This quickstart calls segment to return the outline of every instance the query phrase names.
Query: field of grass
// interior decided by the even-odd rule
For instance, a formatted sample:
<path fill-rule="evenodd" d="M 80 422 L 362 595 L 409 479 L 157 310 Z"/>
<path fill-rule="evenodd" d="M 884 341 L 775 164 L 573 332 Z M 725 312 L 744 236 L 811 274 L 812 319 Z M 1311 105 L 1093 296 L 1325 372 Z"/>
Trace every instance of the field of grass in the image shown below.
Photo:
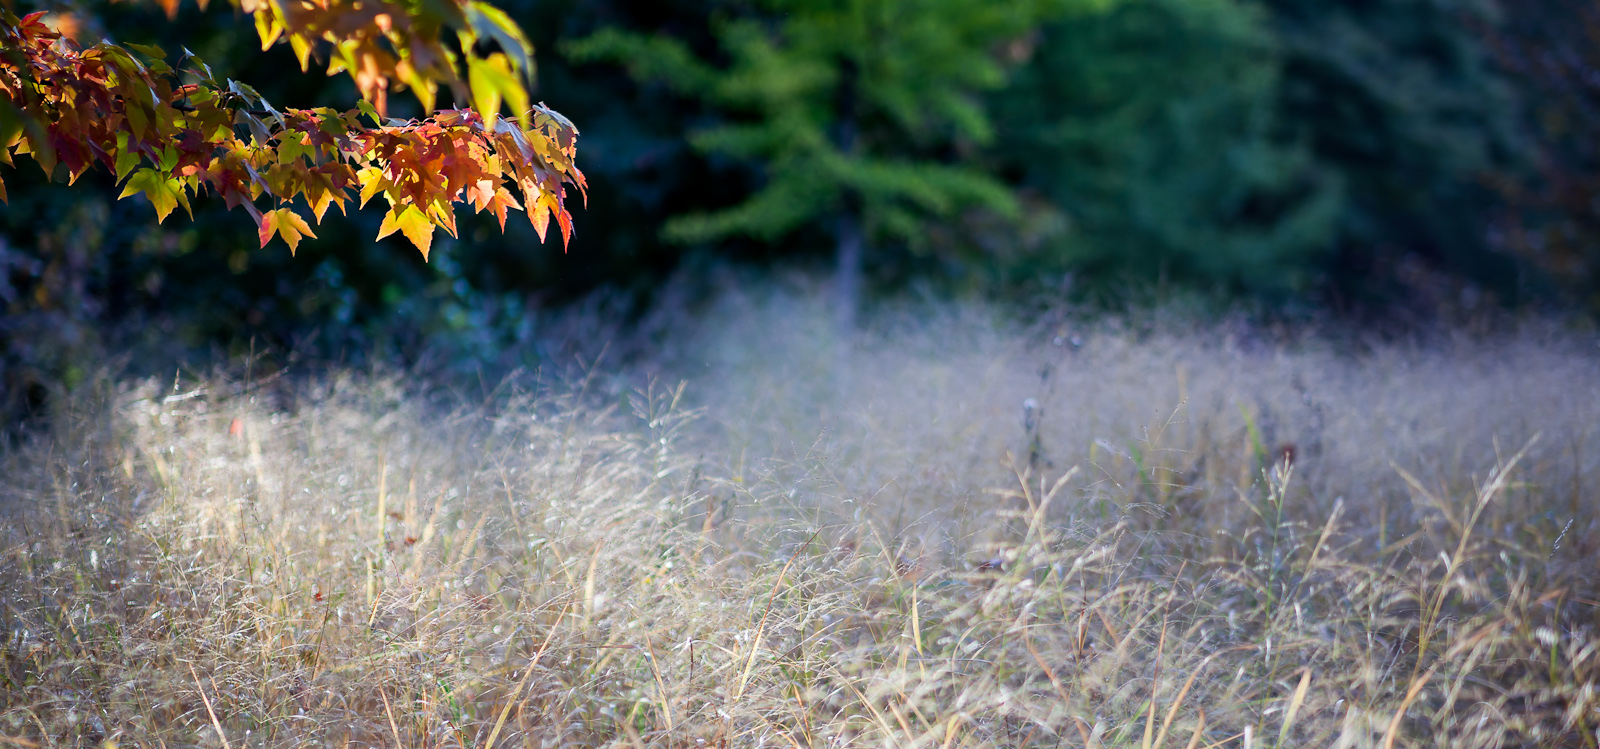
<path fill-rule="evenodd" d="M 1593 334 L 1530 329 L 1405 344 L 1262 335 L 1246 326 L 1052 322 L 1020 327 L 974 307 L 885 311 L 867 332 L 840 339 L 822 306 L 802 298 L 729 298 L 702 320 L 624 356 L 523 375 L 467 392 L 432 389 L 400 375 L 329 370 L 267 377 L 241 371 L 141 382 L 108 380 L 60 403 L 48 429 L 0 452 L 0 742 L 14 746 L 711 747 L 1597 747 L 1600 737 L 1600 358 Z"/>

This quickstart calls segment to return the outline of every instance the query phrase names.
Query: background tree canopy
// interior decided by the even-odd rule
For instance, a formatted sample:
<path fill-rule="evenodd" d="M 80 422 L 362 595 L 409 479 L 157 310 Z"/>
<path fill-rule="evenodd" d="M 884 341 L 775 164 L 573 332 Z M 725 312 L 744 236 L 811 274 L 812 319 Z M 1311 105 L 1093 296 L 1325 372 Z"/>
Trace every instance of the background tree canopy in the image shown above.
<path fill-rule="evenodd" d="M 416 358 L 432 348 L 446 361 L 479 362 L 526 356 L 536 310 L 608 287 L 641 301 L 678 271 L 699 278 L 714 266 L 814 268 L 875 294 L 911 285 L 956 293 L 1069 295 L 1119 304 L 1147 289 L 1187 290 L 1223 303 L 1242 299 L 1280 309 L 1439 310 L 1497 304 L 1593 305 L 1600 285 L 1593 227 L 1594 41 L 1592 12 L 1566 0 L 1497 5 L 1489 0 L 1017 0 L 1000 4 L 919 0 L 515 0 L 498 4 L 530 35 L 538 81 L 532 96 L 563 112 L 582 130 L 590 203 L 574 213 L 577 238 L 567 254 L 539 244 L 530 225 L 462 214 L 457 239 L 436 240 L 431 261 L 373 239 L 382 216 L 355 213 L 289 251 L 261 243 L 212 197 L 195 201 L 195 223 L 157 224 L 144 201 L 116 200 L 111 178 L 91 173 L 71 189 L 24 162 L 6 171 L 11 201 L 0 213 L 0 298 L 8 387 L 67 375 L 83 352 L 110 340 L 168 350 L 273 348 L 328 355 Z M 279 106 L 347 108 L 359 95 L 350 76 L 305 75 L 288 47 L 260 51 L 256 29 L 232 7 L 182 5 L 173 24 L 154 5 L 12 2 L 16 12 L 42 8 L 74 16 L 90 36 L 194 50 L 219 76 L 249 81 Z M 425 114 L 409 95 L 390 103 L 396 117 Z"/>

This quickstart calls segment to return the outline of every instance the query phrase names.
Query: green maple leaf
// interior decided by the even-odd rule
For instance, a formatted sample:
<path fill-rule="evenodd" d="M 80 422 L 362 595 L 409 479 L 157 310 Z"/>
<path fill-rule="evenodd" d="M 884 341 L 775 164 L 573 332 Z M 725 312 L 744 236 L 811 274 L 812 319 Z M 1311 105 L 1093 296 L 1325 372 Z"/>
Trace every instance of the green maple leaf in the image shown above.
<path fill-rule="evenodd" d="M 117 154 L 115 160 L 115 171 L 117 179 L 123 179 L 139 165 L 141 159 L 139 152 L 133 149 L 130 144 L 129 133 L 120 131 L 117 135 Z"/>
<path fill-rule="evenodd" d="M 190 210 L 187 197 L 180 182 L 152 168 L 146 167 L 138 170 L 129 178 L 119 199 L 143 192 L 150 201 L 158 214 L 158 223 L 162 221 L 179 205 L 185 206 L 186 212 Z"/>

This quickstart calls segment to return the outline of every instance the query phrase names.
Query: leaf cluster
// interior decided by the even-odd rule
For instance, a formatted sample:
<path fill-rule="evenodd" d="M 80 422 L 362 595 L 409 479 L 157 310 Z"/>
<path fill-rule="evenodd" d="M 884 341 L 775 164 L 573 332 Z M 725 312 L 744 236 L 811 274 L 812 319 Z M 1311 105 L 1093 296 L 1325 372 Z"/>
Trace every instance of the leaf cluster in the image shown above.
<path fill-rule="evenodd" d="M 98 163 L 113 172 L 124 188 L 120 197 L 145 194 L 162 221 L 179 206 L 192 215 L 191 197 L 208 190 L 253 216 L 263 247 L 276 235 L 294 250 L 302 237 L 316 235 L 292 205 L 301 198 L 319 223 L 331 204 L 343 210 L 358 194 L 360 206 L 381 193 L 389 204 L 378 238 L 400 231 L 427 256 L 435 228 L 456 235 L 453 205 L 459 202 L 494 213 L 503 227 L 507 210 L 523 208 L 543 240 L 552 215 L 569 243 L 573 224 L 564 203 L 567 184 L 586 190 L 584 175 L 575 166 L 577 129 L 566 118 L 542 105 L 530 106 L 520 73 L 529 71 L 528 45 L 505 14 L 481 3 L 450 4 L 472 30 L 459 37 L 469 50 L 480 35 L 502 41 L 501 50 L 485 56 L 468 53 L 468 83 L 455 76 L 455 54 L 441 54 L 437 65 L 418 62 L 440 50 L 436 3 L 421 9 L 334 3 L 251 6 L 264 46 L 285 38 L 306 65 L 314 38 L 332 43 L 330 72 L 350 71 L 365 96 L 357 109 L 276 109 L 249 85 L 216 77 L 205 63 L 185 49 L 176 70 L 160 48 L 100 42 L 83 48 L 46 24 L 45 13 L 0 16 L 0 95 L 0 161 L 11 166 L 13 154 L 29 154 L 50 174 L 60 167 L 71 182 Z M 442 110 L 424 121 L 392 121 L 382 117 L 391 78 L 403 81 L 431 108 L 438 82 L 468 90 L 476 109 Z M 503 103 L 520 112 L 518 121 L 498 118 Z M 403 50 L 398 59 L 378 46 Z"/>
<path fill-rule="evenodd" d="M 280 2 L 273 0 L 233 0 L 238 9 L 252 16 L 264 51 L 279 43 L 288 43 L 305 72 L 321 42 L 328 44 L 328 74 L 349 73 L 364 98 L 386 115 L 388 90 L 397 84 L 410 88 L 426 111 L 434 111 L 441 84 L 449 88 L 457 102 L 470 101 L 483 116 L 492 120 L 504 103 L 521 116 L 525 127 L 532 127 L 526 81 L 533 71 L 532 45 L 515 22 L 504 11 L 480 0 L 418 0 L 410 2 L 331 0 Z M 171 18 L 175 13 L 179 0 L 159 0 Z M 452 31 L 457 47 L 445 43 Z"/>

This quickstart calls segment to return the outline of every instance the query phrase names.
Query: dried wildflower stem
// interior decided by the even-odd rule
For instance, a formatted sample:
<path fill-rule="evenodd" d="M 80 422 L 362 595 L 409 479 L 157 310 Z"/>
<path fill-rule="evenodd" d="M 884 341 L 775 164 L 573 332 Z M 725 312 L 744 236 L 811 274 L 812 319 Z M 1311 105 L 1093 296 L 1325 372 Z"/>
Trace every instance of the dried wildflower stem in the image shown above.
<path fill-rule="evenodd" d="M 1282 747 L 1287 746 L 1288 737 L 1299 710 L 1306 696 L 1312 676 L 1311 669 L 1306 668 L 1302 670 L 1301 678 L 1291 698 L 1278 739 L 1277 746 Z"/>
<path fill-rule="evenodd" d="M 808 548 L 819 534 L 813 533 L 790 557 L 783 567 L 771 590 L 767 604 L 752 641 L 750 651 L 732 699 L 736 702 L 741 699 L 748 684 L 749 677 L 759 653 L 766 627 L 778 594 L 790 568 L 799 557 L 801 552 Z"/>
<path fill-rule="evenodd" d="M 1404 698 L 1396 709 L 1394 714 L 1386 728 L 1382 744 L 1382 749 L 1393 749 L 1399 734 L 1400 726 L 1404 719 L 1406 711 L 1438 669 L 1440 664 L 1436 664 L 1421 676 L 1413 680 Z"/>
<path fill-rule="evenodd" d="M 1219 657 L 1230 653 L 1256 649 L 1255 645 L 1242 645 L 1220 651 L 1212 654 L 1200 662 L 1193 670 L 1169 708 L 1161 728 L 1154 741 L 1154 748 L 1159 749 L 1163 746 L 1172 725 L 1182 704 L 1199 676 L 1203 673 L 1207 666 Z M 1204 712 L 1203 707 L 1200 711 L 1202 727 L 1204 722 Z"/>
<path fill-rule="evenodd" d="M 655 649 L 651 638 L 647 634 L 644 639 L 646 643 L 650 669 L 656 684 L 659 698 L 662 706 L 665 721 L 669 734 L 675 730 L 671 701 L 665 684 L 662 677 Z"/>
<path fill-rule="evenodd" d="M 505 705 L 502 709 L 484 745 L 484 749 L 492 749 L 511 711 L 516 697 L 522 693 L 533 673 L 552 643 L 570 606 L 568 603 L 562 607 L 539 649 L 527 665 L 522 676 L 517 685 L 507 696 Z M 526 697 L 523 702 L 516 703 L 519 708 L 525 703 Z"/>
<path fill-rule="evenodd" d="M 385 708 L 385 713 L 390 727 L 395 740 L 395 745 L 396 749 L 403 749 L 404 743 L 401 737 L 386 691 L 380 688 L 379 693 Z"/>
<path fill-rule="evenodd" d="M 1199 743 L 1203 737 L 1206 725 L 1206 714 L 1202 707 L 1198 712 L 1198 721 L 1194 732 L 1189 742 L 1186 746 L 1186 749 L 1197 749 Z"/>
<path fill-rule="evenodd" d="M 1412 676 L 1414 682 L 1428 654 L 1430 642 L 1447 594 L 1451 587 L 1453 576 L 1464 560 L 1472 532 L 1481 514 L 1491 501 L 1503 491 L 1514 468 L 1533 446 L 1538 442 L 1540 435 L 1536 433 L 1520 450 L 1507 461 L 1497 466 L 1491 474 L 1490 479 L 1480 490 L 1469 519 L 1461 527 L 1461 535 L 1454 553 L 1447 560 L 1444 578 L 1440 583 L 1431 602 L 1426 610 L 1418 632 L 1418 650 Z M 1402 474 L 1414 488 L 1420 488 L 1422 483 L 1401 469 Z"/>
<path fill-rule="evenodd" d="M 188 666 L 211 721 L 224 748 L 231 749 L 231 746 L 200 680 L 191 662 Z"/>

